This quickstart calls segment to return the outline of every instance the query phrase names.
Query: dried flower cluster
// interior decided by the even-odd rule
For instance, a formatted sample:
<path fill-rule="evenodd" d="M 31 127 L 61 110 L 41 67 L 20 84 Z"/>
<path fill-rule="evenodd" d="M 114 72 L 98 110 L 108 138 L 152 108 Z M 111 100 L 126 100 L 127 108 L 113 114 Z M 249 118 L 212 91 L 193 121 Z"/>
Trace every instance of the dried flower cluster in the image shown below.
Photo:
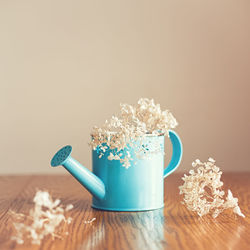
<path fill-rule="evenodd" d="M 222 212 L 226 209 L 232 209 L 232 211 L 242 217 L 246 217 L 242 213 L 238 205 L 238 199 L 233 197 L 232 193 L 229 189 L 226 198 L 224 198 L 225 192 L 220 188 L 223 186 L 223 182 L 220 180 L 222 173 L 219 168 L 215 164 L 215 160 L 209 157 L 208 162 L 203 163 L 198 159 L 191 164 L 195 169 L 190 170 L 188 175 L 184 174 L 184 177 L 182 177 L 184 184 L 179 187 L 180 193 L 184 195 L 184 203 L 189 210 L 196 212 L 200 217 L 207 214 L 211 213 L 213 218 L 215 218 Z"/>
<path fill-rule="evenodd" d="M 84 223 L 86 224 L 90 224 L 96 220 L 95 216 L 94 218 L 93 218 L 90 220 L 85 220 Z"/>
<path fill-rule="evenodd" d="M 149 135 L 155 135 L 155 136 L 168 134 L 168 130 L 177 126 L 178 124 L 175 118 L 168 110 L 162 111 L 159 104 L 155 104 L 153 99 L 140 98 L 137 105 L 133 106 L 126 104 L 121 104 L 120 114 L 117 116 L 112 116 L 111 120 L 105 122 L 103 126 L 99 127 L 94 127 L 91 134 L 92 136 L 92 140 L 90 144 L 94 150 L 98 150 L 100 159 L 108 149 L 110 152 L 108 158 L 110 160 L 119 160 L 126 168 L 130 166 L 131 156 L 129 150 L 126 149 L 128 145 L 135 147 L 136 143 L 138 146 L 138 138 L 142 138 Z M 136 147 L 138 151 L 142 151 L 145 149 Z"/>
<path fill-rule="evenodd" d="M 72 217 L 65 218 L 64 213 L 66 211 L 68 211 L 73 208 L 72 204 L 67 205 L 65 209 L 60 205 L 60 200 L 56 199 L 54 202 L 48 192 L 44 191 L 37 191 L 37 192 L 33 200 L 35 204 L 34 208 L 31 209 L 28 216 L 23 215 L 25 214 L 16 213 L 12 211 L 11 212 L 16 219 L 24 222 L 14 223 L 14 226 L 16 231 L 16 235 L 11 238 L 19 244 L 23 244 L 25 239 L 31 239 L 31 244 L 40 244 L 43 238 L 48 235 L 52 235 L 52 237 L 61 237 L 55 233 L 56 229 L 60 224 L 62 222 L 71 223 Z"/>

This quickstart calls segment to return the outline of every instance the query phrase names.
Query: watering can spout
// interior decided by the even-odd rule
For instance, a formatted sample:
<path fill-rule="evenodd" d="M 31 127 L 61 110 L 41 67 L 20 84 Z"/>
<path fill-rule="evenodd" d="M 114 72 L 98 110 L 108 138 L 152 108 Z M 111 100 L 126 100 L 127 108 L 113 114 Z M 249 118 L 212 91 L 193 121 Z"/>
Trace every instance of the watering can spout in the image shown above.
<path fill-rule="evenodd" d="M 54 156 L 51 161 L 51 166 L 54 167 L 61 165 L 65 167 L 65 169 L 81 183 L 88 191 L 98 199 L 102 200 L 105 196 L 105 187 L 103 181 L 89 170 L 83 166 L 77 161 L 73 158 L 71 157 L 72 147 L 68 145 L 60 149 Z"/>

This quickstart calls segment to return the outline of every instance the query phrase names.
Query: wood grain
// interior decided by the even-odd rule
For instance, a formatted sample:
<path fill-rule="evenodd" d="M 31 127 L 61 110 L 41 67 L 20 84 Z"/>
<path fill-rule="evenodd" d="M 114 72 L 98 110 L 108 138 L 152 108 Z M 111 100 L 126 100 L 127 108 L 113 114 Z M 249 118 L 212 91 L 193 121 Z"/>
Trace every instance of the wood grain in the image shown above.
<path fill-rule="evenodd" d="M 97 210 L 91 208 L 91 197 L 84 188 L 69 175 L 61 176 L 6 176 L 0 177 L 0 250 L 17 249 L 39 249 L 43 250 L 64 249 L 164 249 L 250 249 L 250 173 L 223 173 L 223 180 L 225 184 L 225 188 L 230 188 L 235 196 L 239 198 L 239 203 L 243 213 L 247 216 L 245 219 L 237 217 L 233 214 L 227 213 L 221 215 L 216 219 L 211 219 L 209 216 L 201 219 L 194 214 L 188 211 L 180 202 L 181 198 L 178 194 L 178 187 L 181 183 L 180 174 L 174 174 L 168 177 L 165 182 L 165 208 L 163 209 L 146 212 L 105 212 Z M 18 245 L 9 239 L 13 234 L 13 219 L 8 212 L 10 209 L 16 212 L 28 214 L 29 209 L 33 206 L 32 199 L 37 189 L 48 190 L 54 198 L 60 198 L 65 205 L 71 203 L 74 205 L 74 209 L 68 212 L 67 216 L 73 217 L 72 223 L 64 229 L 70 233 L 62 239 L 54 239 L 48 237 L 38 246 L 27 243 L 23 245 Z M 90 224 L 85 224 L 84 221 L 94 218 L 97 220 Z"/>

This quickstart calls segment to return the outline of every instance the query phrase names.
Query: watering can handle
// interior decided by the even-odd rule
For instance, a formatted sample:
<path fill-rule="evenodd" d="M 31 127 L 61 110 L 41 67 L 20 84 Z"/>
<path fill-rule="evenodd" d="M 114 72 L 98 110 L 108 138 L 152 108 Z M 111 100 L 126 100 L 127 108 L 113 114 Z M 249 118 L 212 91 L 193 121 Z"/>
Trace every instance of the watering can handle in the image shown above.
<path fill-rule="evenodd" d="M 182 144 L 180 139 L 178 135 L 174 131 L 170 130 L 169 132 L 169 136 L 172 144 L 173 149 L 172 156 L 171 160 L 169 164 L 164 170 L 164 178 L 166 177 L 176 170 L 179 165 L 182 158 Z"/>

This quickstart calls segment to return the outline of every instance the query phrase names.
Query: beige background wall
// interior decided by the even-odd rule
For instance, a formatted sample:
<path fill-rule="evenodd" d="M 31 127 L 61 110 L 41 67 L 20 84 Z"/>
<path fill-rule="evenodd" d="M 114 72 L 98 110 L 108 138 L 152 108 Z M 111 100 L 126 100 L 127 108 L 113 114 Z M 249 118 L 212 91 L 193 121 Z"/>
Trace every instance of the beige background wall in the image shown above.
<path fill-rule="evenodd" d="M 210 156 L 215 158 L 223 170 L 242 171 L 249 170 L 250 140 L 249 126 L 250 82 L 250 1 L 246 0 L 173 1 L 168 0 L 158 1 L 96 1 L 90 0 L 66 1 L 0 0 L 0 140 L 1 174 L 26 173 L 47 173 L 51 174 L 66 173 L 62 168 L 51 169 L 49 163 L 51 157 L 58 148 L 66 144 L 73 145 L 73 155 L 81 162 L 90 167 L 91 163 L 90 150 L 87 144 L 91 127 L 100 124 L 118 110 L 120 102 L 135 103 L 139 97 L 153 98 L 165 108 L 170 109 L 176 117 L 180 124 L 177 130 L 183 140 L 184 148 L 184 157 L 179 171 L 188 170 L 193 159 L 205 160 Z"/>

